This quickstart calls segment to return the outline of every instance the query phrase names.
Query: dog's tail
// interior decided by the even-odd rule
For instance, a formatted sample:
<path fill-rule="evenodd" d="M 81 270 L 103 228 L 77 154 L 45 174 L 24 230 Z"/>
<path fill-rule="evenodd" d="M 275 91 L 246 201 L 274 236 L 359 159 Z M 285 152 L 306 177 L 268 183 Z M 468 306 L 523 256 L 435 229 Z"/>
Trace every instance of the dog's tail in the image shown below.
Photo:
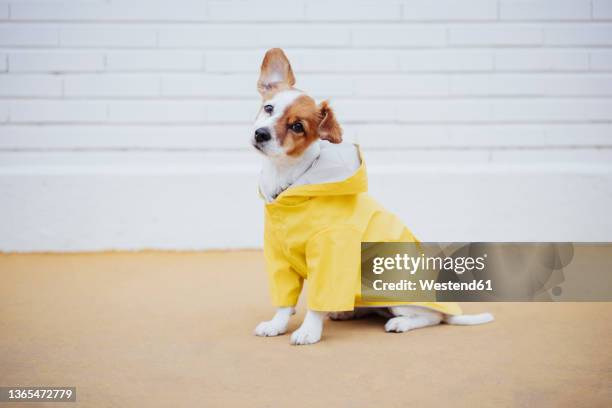
<path fill-rule="evenodd" d="M 495 319 L 491 313 L 480 313 L 482 314 L 466 315 L 445 315 L 443 322 L 454 325 L 477 325 L 487 323 L 492 321 Z"/>

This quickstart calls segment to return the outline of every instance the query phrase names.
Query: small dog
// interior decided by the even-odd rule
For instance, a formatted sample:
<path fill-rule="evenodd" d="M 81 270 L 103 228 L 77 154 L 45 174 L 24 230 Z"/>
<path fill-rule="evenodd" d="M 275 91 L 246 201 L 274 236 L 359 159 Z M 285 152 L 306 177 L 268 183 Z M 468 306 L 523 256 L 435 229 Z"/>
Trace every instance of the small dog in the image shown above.
<path fill-rule="evenodd" d="M 462 315 L 459 306 L 454 303 L 419 303 L 381 305 L 369 304 L 360 299 L 360 242 L 416 242 L 415 238 L 399 219 L 387 211 L 367 194 L 367 179 L 364 163 L 357 145 L 342 144 L 342 130 L 328 102 L 317 103 L 304 92 L 295 88 L 295 78 L 290 64 L 282 49 L 271 49 L 265 54 L 257 86 L 262 98 L 262 104 L 256 119 L 251 144 L 265 157 L 259 185 L 260 193 L 265 201 L 265 241 L 264 248 L 272 300 L 278 311 L 271 320 L 262 322 L 255 329 L 256 336 L 277 336 L 285 333 L 305 280 L 308 279 L 308 310 L 302 325 L 291 335 L 291 343 L 297 345 L 317 343 L 321 337 L 324 318 L 328 314 L 332 320 L 346 320 L 374 313 L 389 317 L 384 329 L 389 332 L 403 332 L 444 322 L 465 325 L 486 323 L 494 319 L 490 314 Z"/>

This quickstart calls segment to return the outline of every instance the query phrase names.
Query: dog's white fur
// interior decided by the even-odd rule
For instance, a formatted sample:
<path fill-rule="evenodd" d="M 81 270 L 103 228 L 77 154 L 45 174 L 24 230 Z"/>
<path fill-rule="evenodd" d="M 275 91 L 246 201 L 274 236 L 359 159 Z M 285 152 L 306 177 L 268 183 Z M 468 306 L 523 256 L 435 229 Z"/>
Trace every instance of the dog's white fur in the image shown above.
<path fill-rule="evenodd" d="M 268 202 L 272 201 L 282 192 L 294 184 L 297 179 L 305 173 L 320 154 L 320 147 L 319 142 L 315 142 L 307 148 L 301 156 L 297 158 L 286 156 L 280 156 L 264 160 L 259 182 L 260 190 Z"/>
<path fill-rule="evenodd" d="M 257 144 L 253 136 L 251 141 L 265 157 L 259 183 L 261 193 L 268 202 L 273 201 L 280 193 L 288 188 L 309 169 L 320 154 L 320 142 L 314 142 L 298 157 L 289 156 L 280 144 L 274 129 L 276 121 L 282 116 L 284 111 L 304 92 L 291 88 L 276 93 L 269 100 L 264 100 L 262 106 L 272 104 L 275 110 L 269 115 L 262 108 L 255 121 L 253 133 L 258 129 L 265 128 L 270 131 L 271 139 L 264 144 Z M 387 308 L 358 308 L 353 311 L 328 313 L 331 320 L 345 320 L 358 318 L 374 313 L 390 318 L 385 325 L 386 332 L 404 332 L 415 329 L 439 324 L 443 322 L 451 324 L 466 325 L 480 324 L 492 321 L 494 317 L 490 314 L 450 316 L 424 307 L 407 305 Z M 317 343 L 321 338 L 324 320 L 327 312 L 308 310 L 302 324 L 291 336 L 291 344 L 300 345 Z M 256 336 L 278 336 L 286 333 L 290 318 L 295 312 L 294 307 L 280 307 L 271 320 L 261 322 L 254 330 Z M 272 72 L 266 77 L 259 78 L 268 87 L 284 80 L 287 72 Z"/>

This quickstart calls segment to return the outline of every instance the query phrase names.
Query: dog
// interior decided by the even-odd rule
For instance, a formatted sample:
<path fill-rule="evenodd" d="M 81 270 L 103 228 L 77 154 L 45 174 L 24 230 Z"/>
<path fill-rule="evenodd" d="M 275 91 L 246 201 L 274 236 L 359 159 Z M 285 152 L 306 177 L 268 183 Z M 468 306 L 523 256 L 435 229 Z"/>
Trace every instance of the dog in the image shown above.
<path fill-rule="evenodd" d="M 374 313 L 390 318 L 385 325 L 386 332 L 403 332 L 444 322 L 467 325 L 484 323 L 494 320 L 491 314 L 462 315 L 459 306 L 453 303 L 416 303 L 371 307 L 360 299 L 360 243 L 392 241 L 403 242 L 418 242 L 408 228 L 367 194 L 367 181 L 364 162 L 358 146 L 342 143 L 342 130 L 328 101 L 318 104 L 304 92 L 294 87 L 296 80 L 289 61 L 281 48 L 267 50 L 263 60 L 257 87 L 263 100 L 252 131 L 251 144 L 264 158 L 258 189 L 265 202 L 264 250 L 272 300 L 277 309 L 273 319 L 258 324 L 253 333 L 258 336 L 277 336 L 285 333 L 302 288 L 304 280 L 308 280 L 308 309 L 302 325 L 291 334 L 291 345 L 316 344 L 321 338 L 324 320 L 327 315 L 334 320 L 347 320 Z"/>

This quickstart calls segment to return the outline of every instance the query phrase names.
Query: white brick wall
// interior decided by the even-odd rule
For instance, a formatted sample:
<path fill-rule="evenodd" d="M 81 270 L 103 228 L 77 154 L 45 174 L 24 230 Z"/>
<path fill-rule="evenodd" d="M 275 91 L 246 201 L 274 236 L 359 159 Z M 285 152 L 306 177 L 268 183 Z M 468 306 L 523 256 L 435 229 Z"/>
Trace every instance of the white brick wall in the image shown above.
<path fill-rule="evenodd" d="M 367 152 L 372 190 L 425 240 L 612 240 L 612 82 L 612 0 L 164 0 L 0 0 L 0 226 L 0 250 L 95 250 L 100 249 L 256 247 L 261 244 L 261 206 L 255 193 L 257 158 L 248 148 L 249 127 L 259 103 L 254 84 L 265 49 L 282 46 L 291 59 L 300 86 L 318 98 L 331 98 L 349 140 L 358 141 Z"/>

